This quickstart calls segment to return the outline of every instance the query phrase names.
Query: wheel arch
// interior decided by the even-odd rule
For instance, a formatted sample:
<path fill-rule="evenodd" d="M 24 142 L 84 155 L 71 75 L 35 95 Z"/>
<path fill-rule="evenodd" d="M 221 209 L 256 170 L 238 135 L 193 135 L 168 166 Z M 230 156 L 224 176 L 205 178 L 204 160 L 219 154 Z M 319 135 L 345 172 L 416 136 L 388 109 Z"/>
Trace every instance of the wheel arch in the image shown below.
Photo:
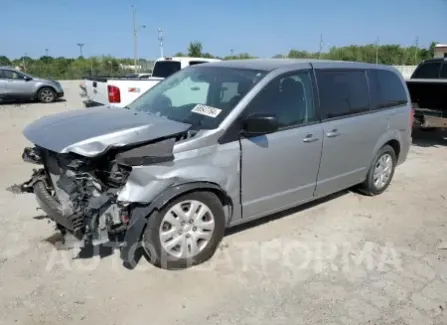
<path fill-rule="evenodd" d="M 137 204 L 133 209 L 131 215 L 130 222 L 125 235 L 124 242 L 120 248 L 120 255 L 126 267 L 133 268 L 135 265 L 134 257 L 135 249 L 139 242 L 146 226 L 147 221 L 146 220 L 155 213 L 158 213 L 166 204 L 179 197 L 188 193 L 199 191 L 206 191 L 214 193 L 219 199 L 223 205 L 226 219 L 224 224 L 228 224 L 233 212 L 234 204 L 229 194 L 217 184 L 210 182 L 199 181 L 193 182 L 185 183 L 167 188 L 163 192 L 156 196 L 152 202 L 148 204 Z"/>
<path fill-rule="evenodd" d="M 55 93 L 57 92 L 55 88 L 53 86 L 49 85 L 48 85 L 43 84 L 38 86 L 36 92 L 35 91 L 35 96 L 37 97 L 40 91 L 45 88 L 49 88 L 55 92 Z"/>

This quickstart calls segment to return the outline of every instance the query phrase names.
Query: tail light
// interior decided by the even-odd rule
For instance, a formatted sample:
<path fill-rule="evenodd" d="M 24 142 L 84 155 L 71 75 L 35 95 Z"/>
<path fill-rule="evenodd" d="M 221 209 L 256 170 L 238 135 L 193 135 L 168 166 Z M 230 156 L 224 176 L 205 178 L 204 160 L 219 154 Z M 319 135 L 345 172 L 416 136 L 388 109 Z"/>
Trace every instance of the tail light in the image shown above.
<path fill-rule="evenodd" d="M 415 113 L 415 109 L 413 108 L 411 108 L 411 114 L 410 112 L 411 116 L 411 125 L 413 125 L 414 121 L 415 118 L 414 117 Z"/>
<path fill-rule="evenodd" d="M 109 103 L 119 103 L 121 102 L 120 93 L 120 89 L 117 87 L 112 85 L 108 85 L 108 95 Z"/>

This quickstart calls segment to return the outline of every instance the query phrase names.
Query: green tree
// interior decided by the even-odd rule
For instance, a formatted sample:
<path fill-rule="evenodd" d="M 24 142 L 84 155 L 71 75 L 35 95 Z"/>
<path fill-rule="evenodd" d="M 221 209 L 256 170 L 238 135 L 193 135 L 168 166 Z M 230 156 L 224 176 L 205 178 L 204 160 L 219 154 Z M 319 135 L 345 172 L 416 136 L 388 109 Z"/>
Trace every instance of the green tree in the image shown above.
<path fill-rule="evenodd" d="M 202 57 L 202 53 L 203 47 L 201 42 L 196 41 L 194 42 L 190 42 L 188 49 L 188 56 L 193 57 Z"/>
<path fill-rule="evenodd" d="M 9 57 L 4 56 L 0 56 L 0 66 L 7 66 L 11 65 L 11 61 L 7 58 Z"/>

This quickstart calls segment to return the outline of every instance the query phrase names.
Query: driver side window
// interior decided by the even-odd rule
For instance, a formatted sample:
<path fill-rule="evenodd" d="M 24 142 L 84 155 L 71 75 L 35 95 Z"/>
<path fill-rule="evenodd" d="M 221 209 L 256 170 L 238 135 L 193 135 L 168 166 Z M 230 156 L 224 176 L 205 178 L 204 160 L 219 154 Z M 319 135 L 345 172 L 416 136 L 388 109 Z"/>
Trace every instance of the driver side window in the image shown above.
<path fill-rule="evenodd" d="M 280 128 L 284 128 L 296 126 L 316 121 L 316 116 L 314 106 L 312 87 L 312 80 L 309 71 L 299 71 L 278 77 L 270 82 L 253 100 L 248 107 L 245 115 L 256 113 L 268 113 L 276 116 Z"/>
<path fill-rule="evenodd" d="M 206 104 L 207 100 L 208 93 L 209 87 L 209 83 L 203 82 L 199 82 L 191 80 L 191 78 L 187 78 L 178 84 L 171 88 L 170 88 L 163 93 L 164 96 L 168 97 L 171 102 L 173 107 L 178 107 L 191 104 Z"/>

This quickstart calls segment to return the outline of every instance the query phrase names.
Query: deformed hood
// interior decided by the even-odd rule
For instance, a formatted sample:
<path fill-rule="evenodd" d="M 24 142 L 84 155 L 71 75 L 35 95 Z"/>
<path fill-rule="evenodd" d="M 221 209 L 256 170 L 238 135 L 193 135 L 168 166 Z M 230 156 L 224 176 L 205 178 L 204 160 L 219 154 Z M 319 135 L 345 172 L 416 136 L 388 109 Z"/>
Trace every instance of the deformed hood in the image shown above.
<path fill-rule="evenodd" d="M 98 155 L 112 147 L 118 147 L 157 139 L 171 136 L 187 131 L 190 125 L 138 111 L 107 106 L 70 111 L 44 117 L 37 120 L 27 126 L 23 132 L 25 137 L 36 145 L 60 153 L 66 153 L 71 152 L 90 157 Z"/>

